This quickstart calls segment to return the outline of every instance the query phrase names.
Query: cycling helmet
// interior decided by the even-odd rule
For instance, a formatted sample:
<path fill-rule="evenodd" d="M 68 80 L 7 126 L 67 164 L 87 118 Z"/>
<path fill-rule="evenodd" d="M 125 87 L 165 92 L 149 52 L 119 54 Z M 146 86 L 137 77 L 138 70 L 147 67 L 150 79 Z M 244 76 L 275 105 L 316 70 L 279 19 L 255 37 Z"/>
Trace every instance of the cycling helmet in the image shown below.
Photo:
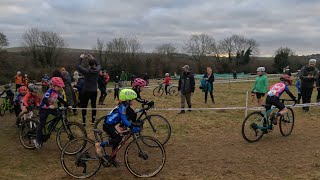
<path fill-rule="evenodd" d="M 292 85 L 293 77 L 286 74 L 282 74 L 280 77 L 281 82 L 282 81 L 285 81 L 289 83 L 289 85 Z"/>
<path fill-rule="evenodd" d="M 165 73 L 166 78 L 168 75 L 169 77 L 169 73 Z"/>
<path fill-rule="evenodd" d="M 50 83 L 54 86 L 63 87 L 61 88 L 65 87 L 64 83 L 62 79 L 63 78 L 57 77 L 52 77 L 50 81 Z"/>
<path fill-rule="evenodd" d="M 27 77 L 29 75 L 25 74 L 24 76 Z"/>
<path fill-rule="evenodd" d="M 28 87 L 28 89 L 32 92 L 37 92 L 38 91 L 38 87 L 33 84 L 29 84 Z"/>
<path fill-rule="evenodd" d="M 19 71 L 17 71 L 17 74 L 20 75 L 22 73 Z"/>
<path fill-rule="evenodd" d="M 19 88 L 19 92 L 23 94 L 26 94 L 28 92 L 28 88 L 26 86 L 22 86 Z"/>
<path fill-rule="evenodd" d="M 265 72 L 265 67 L 258 67 L 257 70 L 257 72 Z"/>
<path fill-rule="evenodd" d="M 140 78 L 135 78 L 137 79 L 134 79 L 133 85 L 134 87 L 139 86 L 137 87 L 142 87 L 146 86 L 146 81 Z"/>
<path fill-rule="evenodd" d="M 131 89 L 122 89 L 119 94 L 119 100 L 124 101 L 128 101 L 133 100 L 137 98 L 137 95 L 135 91 Z"/>
<path fill-rule="evenodd" d="M 4 85 L 5 90 L 6 89 L 9 89 L 11 86 L 11 84 L 8 84 Z"/>

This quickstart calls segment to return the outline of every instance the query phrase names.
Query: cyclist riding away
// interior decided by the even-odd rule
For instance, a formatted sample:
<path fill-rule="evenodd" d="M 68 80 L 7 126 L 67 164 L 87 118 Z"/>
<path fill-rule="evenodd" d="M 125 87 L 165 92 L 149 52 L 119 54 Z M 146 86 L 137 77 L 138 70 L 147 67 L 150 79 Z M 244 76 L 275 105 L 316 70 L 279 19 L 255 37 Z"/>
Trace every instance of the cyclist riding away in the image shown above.
<path fill-rule="evenodd" d="M 22 101 L 21 111 L 18 116 L 16 122 L 16 126 L 21 126 L 21 117 L 25 114 L 29 113 L 32 109 L 32 108 L 39 107 L 40 104 L 38 95 L 37 90 L 38 92 L 38 87 L 37 87 L 33 84 L 29 84 L 28 87 L 29 91 L 24 97 Z"/>
<path fill-rule="evenodd" d="M 119 96 L 119 102 L 118 106 L 113 109 L 107 116 L 105 121 L 103 125 L 103 129 L 109 136 L 110 134 L 110 138 L 109 142 L 104 142 L 100 144 L 98 141 L 95 145 L 97 155 L 101 157 L 103 149 L 101 148 L 107 145 L 112 145 L 112 151 L 114 151 L 119 145 L 122 139 L 121 133 L 125 132 L 120 125 L 123 126 L 130 128 L 132 133 L 137 133 L 141 130 L 140 129 L 139 127 L 135 127 L 130 121 L 135 121 L 137 117 L 136 113 L 131 107 L 133 103 L 133 100 L 137 98 L 137 96 L 136 92 L 130 89 L 124 89 L 120 91 Z M 115 158 L 113 160 L 114 164 L 118 164 L 121 163 L 120 161 Z"/>
<path fill-rule="evenodd" d="M 65 107 L 67 107 L 71 108 L 63 98 L 60 93 L 60 92 L 65 85 L 61 77 L 53 77 L 50 81 L 51 86 L 52 84 L 52 88 L 47 91 L 44 95 L 40 105 L 39 115 L 40 117 L 40 122 L 38 127 L 37 128 L 37 132 L 36 139 L 33 140 L 34 143 L 36 148 L 39 149 L 42 147 L 43 131 L 44 125 L 45 127 L 46 120 L 49 115 L 50 114 L 58 117 L 58 113 L 55 109 L 55 105 L 54 104 L 57 100 L 62 103 L 63 103 Z"/>
<path fill-rule="evenodd" d="M 284 92 L 286 92 L 295 102 L 296 104 L 296 98 L 290 91 L 288 87 L 288 85 L 292 86 L 293 77 L 290 76 L 286 74 L 282 74 L 284 75 L 281 75 L 280 80 L 281 82 L 275 84 L 270 87 L 266 100 L 266 105 L 265 107 L 267 111 L 270 110 L 272 105 L 276 106 L 279 110 L 279 111 L 280 112 L 276 113 L 276 117 L 272 117 L 272 122 L 275 126 L 277 123 L 277 118 L 285 114 L 288 110 L 285 106 L 279 99 L 283 93 Z"/>

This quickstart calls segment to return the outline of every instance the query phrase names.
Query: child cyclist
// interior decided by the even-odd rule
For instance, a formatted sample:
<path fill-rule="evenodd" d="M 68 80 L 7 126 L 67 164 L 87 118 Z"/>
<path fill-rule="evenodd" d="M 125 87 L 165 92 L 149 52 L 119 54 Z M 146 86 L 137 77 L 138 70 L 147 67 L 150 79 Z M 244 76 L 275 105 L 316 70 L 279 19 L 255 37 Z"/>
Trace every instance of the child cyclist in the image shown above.
<path fill-rule="evenodd" d="M 68 105 L 61 95 L 60 92 L 65 85 L 61 77 L 53 77 L 50 81 L 51 87 L 44 95 L 40 105 L 39 115 L 40 117 L 40 122 L 38 127 L 37 128 L 37 132 L 36 139 L 32 140 L 36 148 L 39 149 L 42 147 L 43 133 L 43 129 L 45 125 L 47 117 L 51 114 L 55 116 L 59 115 L 56 113 L 58 113 L 55 109 L 54 103 L 55 103 L 57 99 L 59 102 L 63 103 L 65 107 L 68 107 Z"/>
<path fill-rule="evenodd" d="M 165 73 L 165 78 L 163 83 L 165 84 L 165 90 L 167 96 L 168 94 L 168 86 L 170 85 L 170 81 L 171 79 L 169 73 Z"/>
<path fill-rule="evenodd" d="M 136 100 L 140 103 L 146 104 L 150 106 L 153 106 L 154 102 L 152 101 L 148 101 L 141 98 L 140 92 L 142 92 L 147 83 L 146 81 L 140 78 L 136 78 L 133 83 L 133 85 L 132 89 L 136 92 L 137 96 Z"/>
<path fill-rule="evenodd" d="M 275 84 L 271 86 L 268 93 L 267 92 L 266 105 L 265 107 L 267 111 L 270 110 L 272 105 L 276 106 L 279 110 L 279 111 L 276 115 L 276 117 L 272 118 L 272 122 L 275 126 L 277 123 L 277 118 L 280 116 L 284 115 L 288 110 L 285 106 L 279 99 L 283 93 L 284 92 L 286 92 L 295 102 L 296 104 L 296 98 L 290 91 L 288 87 L 288 85 L 292 86 L 293 77 L 290 76 L 286 74 L 282 74 L 280 78 L 280 82 Z"/>
<path fill-rule="evenodd" d="M 39 101 L 38 92 L 37 94 L 38 88 L 33 84 L 29 84 L 28 87 L 29 91 L 24 97 L 22 101 L 21 111 L 18 116 L 16 121 L 16 125 L 19 126 L 21 125 L 21 117 L 25 114 L 29 113 L 32 109 L 32 108 L 39 107 L 40 103 Z"/>
<path fill-rule="evenodd" d="M 5 85 L 4 86 L 5 90 L 4 91 L 0 93 L 0 97 L 1 96 L 4 94 L 6 94 L 5 98 L 10 100 L 11 105 L 13 105 L 14 93 L 14 92 L 11 88 L 11 84 L 7 84 Z"/>
<path fill-rule="evenodd" d="M 20 111 L 21 113 L 21 109 L 23 101 L 24 96 L 27 94 L 28 90 L 29 89 L 25 86 L 21 86 L 19 89 L 14 101 L 14 106 L 16 118 L 17 116 L 18 118 Z M 20 124 L 16 124 L 17 127 Z"/>
<path fill-rule="evenodd" d="M 131 89 L 124 89 L 120 91 L 119 96 L 119 103 L 117 107 L 115 108 L 108 114 L 106 119 L 103 125 L 103 130 L 109 134 L 110 138 L 109 142 L 102 142 L 101 145 L 98 141 L 95 145 L 97 155 L 101 157 L 103 149 L 101 148 L 108 144 L 113 146 L 112 147 L 112 151 L 114 151 L 119 145 L 122 139 L 121 133 L 125 132 L 120 126 L 120 124 L 130 128 L 132 133 L 137 133 L 141 130 L 140 129 L 139 127 L 135 127 L 130 121 L 135 121 L 137 117 L 137 115 L 133 109 L 131 107 L 133 103 L 133 100 L 137 98 L 137 93 Z M 113 162 L 117 167 L 117 163 L 122 163 L 114 157 Z"/>

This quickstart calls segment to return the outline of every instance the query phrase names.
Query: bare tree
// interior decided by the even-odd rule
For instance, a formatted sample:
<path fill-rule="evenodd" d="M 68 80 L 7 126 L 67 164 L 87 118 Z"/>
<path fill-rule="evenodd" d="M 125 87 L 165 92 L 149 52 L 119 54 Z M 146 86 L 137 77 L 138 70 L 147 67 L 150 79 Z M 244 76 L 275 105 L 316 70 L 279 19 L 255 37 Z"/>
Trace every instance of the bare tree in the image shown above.
<path fill-rule="evenodd" d="M 206 59 L 208 54 L 211 54 L 213 49 L 211 48 L 215 46 L 215 39 L 207 34 L 202 34 L 198 35 L 194 34 L 195 35 L 191 35 L 190 39 L 185 43 L 184 50 L 187 53 L 191 55 L 196 62 L 198 66 L 198 71 L 201 72 L 202 70 L 201 64 L 201 60 Z"/>
<path fill-rule="evenodd" d="M 106 61 L 102 62 L 103 58 L 103 53 L 105 52 L 103 52 L 106 46 L 104 42 L 98 38 L 97 39 L 96 45 L 92 48 L 94 51 L 96 58 L 97 56 L 100 61 L 100 64 L 105 65 L 106 63 Z"/>
<path fill-rule="evenodd" d="M 228 54 L 229 61 L 232 61 L 232 57 L 234 54 L 233 55 L 235 47 L 233 43 L 233 41 L 231 37 L 227 37 L 229 38 L 226 38 L 221 41 L 220 41 L 219 45 L 219 49 L 220 49 L 222 53 L 227 54 Z"/>
<path fill-rule="evenodd" d="M 128 38 L 126 44 L 127 42 L 127 53 L 128 53 L 132 56 L 136 56 L 134 55 L 138 54 L 142 52 L 142 46 L 139 40 L 135 37 L 131 38 Z"/>
<path fill-rule="evenodd" d="M 177 53 L 177 49 L 174 45 L 170 43 L 165 43 L 167 44 L 163 44 L 156 47 L 154 52 L 161 55 L 168 55 L 168 56 L 173 54 L 176 53 Z"/>
<path fill-rule="evenodd" d="M 4 47 L 9 45 L 8 39 L 7 39 L 6 35 L 4 35 L 1 31 L 0 34 L 0 48 Z"/>
<path fill-rule="evenodd" d="M 54 32 L 44 31 L 40 31 L 39 29 L 35 28 L 31 28 L 31 29 L 25 32 L 22 37 L 23 38 L 23 42 L 22 43 L 26 50 L 32 54 L 34 61 L 38 62 L 40 63 L 42 67 L 53 67 L 57 66 L 57 62 L 59 55 L 60 57 L 63 53 L 63 49 L 65 45 L 63 38 L 58 34 Z"/>

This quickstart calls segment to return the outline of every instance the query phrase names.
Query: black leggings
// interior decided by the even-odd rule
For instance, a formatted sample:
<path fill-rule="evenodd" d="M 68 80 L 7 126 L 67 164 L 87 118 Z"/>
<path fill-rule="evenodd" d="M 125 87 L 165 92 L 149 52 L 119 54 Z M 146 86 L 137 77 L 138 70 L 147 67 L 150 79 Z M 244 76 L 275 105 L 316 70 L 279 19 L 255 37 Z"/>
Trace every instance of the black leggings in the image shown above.
<path fill-rule="evenodd" d="M 96 108 L 97 92 L 97 91 L 94 92 L 87 92 L 81 93 L 81 98 L 80 102 L 81 104 L 81 108 L 87 108 L 87 106 L 89 102 L 90 99 L 91 105 L 92 108 Z M 85 123 L 86 119 L 85 116 L 86 118 L 87 110 L 85 109 L 82 110 L 83 123 Z M 96 110 L 92 110 L 92 122 L 96 121 L 95 120 L 96 112 Z"/>
<path fill-rule="evenodd" d="M 214 103 L 213 91 L 212 91 L 208 93 L 210 94 L 211 97 L 211 99 Z M 205 94 L 205 101 L 207 102 L 208 91 L 206 91 Z"/>
<path fill-rule="evenodd" d="M 50 114 L 56 117 L 57 115 L 58 117 L 58 111 L 54 109 L 40 109 L 39 114 L 40 118 L 40 122 L 38 127 L 37 128 L 37 132 L 36 139 L 39 144 L 41 144 L 43 140 L 43 129 L 44 129 L 47 118 L 49 115 Z"/>
<path fill-rule="evenodd" d="M 170 85 L 165 85 L 165 89 L 166 95 L 169 93 L 168 90 L 168 86 Z"/>
<path fill-rule="evenodd" d="M 114 151 L 119 145 L 122 139 L 122 138 L 118 132 L 116 131 L 115 126 L 116 125 L 107 124 L 103 124 L 103 129 L 109 136 L 110 134 L 110 137 L 109 144 L 113 146 L 112 150 Z"/>

